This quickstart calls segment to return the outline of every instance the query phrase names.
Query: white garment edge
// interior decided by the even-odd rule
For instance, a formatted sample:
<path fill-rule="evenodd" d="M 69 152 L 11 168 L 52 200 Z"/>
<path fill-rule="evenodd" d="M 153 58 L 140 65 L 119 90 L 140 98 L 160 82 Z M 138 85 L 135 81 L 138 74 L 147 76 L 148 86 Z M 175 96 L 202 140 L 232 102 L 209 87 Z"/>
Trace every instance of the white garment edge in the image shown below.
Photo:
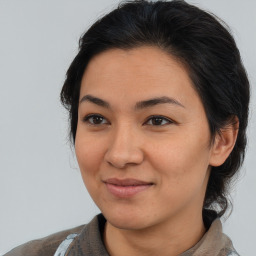
<path fill-rule="evenodd" d="M 226 256 L 238 256 L 240 255 L 235 252 L 231 252 Z"/>
<path fill-rule="evenodd" d="M 66 252 L 70 245 L 78 234 L 71 234 L 67 236 L 66 239 L 61 242 L 61 243 L 58 247 L 54 255 L 55 256 L 65 256 Z"/>

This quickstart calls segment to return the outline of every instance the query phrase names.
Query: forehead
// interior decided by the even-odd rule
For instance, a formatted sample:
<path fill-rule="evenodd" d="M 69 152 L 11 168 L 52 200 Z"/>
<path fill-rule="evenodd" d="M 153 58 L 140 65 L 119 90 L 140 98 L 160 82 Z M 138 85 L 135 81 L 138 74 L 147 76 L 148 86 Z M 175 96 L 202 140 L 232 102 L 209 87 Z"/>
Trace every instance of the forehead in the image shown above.
<path fill-rule="evenodd" d="M 122 98 L 126 102 L 130 100 L 140 100 L 144 97 L 145 98 L 167 96 L 174 97 L 178 100 L 185 103 L 190 97 L 199 98 L 196 92 L 186 69 L 179 61 L 159 48 L 150 46 L 144 46 L 128 50 L 116 49 L 108 50 L 93 57 L 89 63 L 84 73 L 81 84 L 80 98 L 87 93 L 103 97 L 108 97 L 114 100 Z"/>

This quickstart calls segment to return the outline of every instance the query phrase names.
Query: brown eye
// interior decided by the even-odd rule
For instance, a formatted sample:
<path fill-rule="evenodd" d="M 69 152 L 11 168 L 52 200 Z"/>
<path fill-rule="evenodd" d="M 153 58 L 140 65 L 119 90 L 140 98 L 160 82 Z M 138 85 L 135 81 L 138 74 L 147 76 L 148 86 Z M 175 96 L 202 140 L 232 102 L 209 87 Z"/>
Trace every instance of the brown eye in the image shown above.
<path fill-rule="evenodd" d="M 86 116 L 84 119 L 84 122 L 87 122 L 92 125 L 99 125 L 108 123 L 106 119 L 103 116 L 99 115 L 88 115 L 90 116 Z"/>
<path fill-rule="evenodd" d="M 155 126 L 161 126 L 173 123 L 173 121 L 162 116 L 153 116 L 151 117 L 150 117 L 146 123 L 147 124 Z"/>

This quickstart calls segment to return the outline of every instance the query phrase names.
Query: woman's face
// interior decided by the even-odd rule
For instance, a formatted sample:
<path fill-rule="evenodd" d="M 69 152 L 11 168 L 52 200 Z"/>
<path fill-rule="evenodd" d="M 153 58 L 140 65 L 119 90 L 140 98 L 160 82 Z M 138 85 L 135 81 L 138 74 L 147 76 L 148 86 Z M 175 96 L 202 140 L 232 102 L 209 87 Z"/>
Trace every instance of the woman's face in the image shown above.
<path fill-rule="evenodd" d="M 141 229 L 156 225 L 179 220 L 185 223 L 190 219 L 201 214 L 204 197 L 210 170 L 209 166 L 212 152 L 210 145 L 210 132 L 204 108 L 200 99 L 193 87 L 187 72 L 183 66 L 172 57 L 156 47 L 144 46 L 130 50 L 113 49 L 103 52 L 92 59 L 86 69 L 81 84 L 77 129 L 75 144 L 76 155 L 84 182 L 91 196 L 108 221 L 116 227 L 127 229 Z"/>

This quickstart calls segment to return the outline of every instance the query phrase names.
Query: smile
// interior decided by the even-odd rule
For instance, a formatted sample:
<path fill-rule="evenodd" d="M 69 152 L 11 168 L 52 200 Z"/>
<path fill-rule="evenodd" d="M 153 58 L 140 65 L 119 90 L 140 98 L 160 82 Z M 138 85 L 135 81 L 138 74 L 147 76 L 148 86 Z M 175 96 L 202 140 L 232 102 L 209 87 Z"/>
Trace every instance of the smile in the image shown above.
<path fill-rule="evenodd" d="M 131 197 L 149 188 L 153 185 L 153 183 L 142 181 L 134 179 L 127 179 L 121 180 L 117 179 L 113 178 L 115 179 L 108 179 L 105 181 L 104 182 L 109 192 L 113 195 L 120 198 L 126 198 Z"/>

